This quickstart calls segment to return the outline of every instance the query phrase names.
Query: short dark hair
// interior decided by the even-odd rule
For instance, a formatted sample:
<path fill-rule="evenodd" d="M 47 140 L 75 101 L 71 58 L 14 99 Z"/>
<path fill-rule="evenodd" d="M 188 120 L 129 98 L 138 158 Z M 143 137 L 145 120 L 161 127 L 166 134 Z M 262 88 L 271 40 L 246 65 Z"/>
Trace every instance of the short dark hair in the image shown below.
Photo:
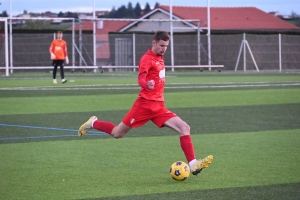
<path fill-rule="evenodd" d="M 57 31 L 57 33 L 64 33 L 61 31 Z"/>
<path fill-rule="evenodd" d="M 169 41 L 170 39 L 170 35 L 165 31 L 157 31 L 154 36 L 153 40 L 155 40 L 157 42 L 161 40 L 165 41 Z"/>

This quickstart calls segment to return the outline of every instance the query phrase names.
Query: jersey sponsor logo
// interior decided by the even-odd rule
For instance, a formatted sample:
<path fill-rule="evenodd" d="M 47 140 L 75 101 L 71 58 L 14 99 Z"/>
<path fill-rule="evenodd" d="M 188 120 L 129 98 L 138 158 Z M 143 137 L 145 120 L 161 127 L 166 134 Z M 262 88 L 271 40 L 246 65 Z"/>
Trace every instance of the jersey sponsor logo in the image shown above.
<path fill-rule="evenodd" d="M 160 69 L 159 76 L 161 79 L 165 78 L 165 69 L 161 70 Z"/>
<path fill-rule="evenodd" d="M 62 47 L 60 46 L 55 46 L 55 50 L 62 50 Z"/>
<path fill-rule="evenodd" d="M 130 124 L 133 124 L 135 121 L 135 119 L 133 118 L 130 119 Z"/>

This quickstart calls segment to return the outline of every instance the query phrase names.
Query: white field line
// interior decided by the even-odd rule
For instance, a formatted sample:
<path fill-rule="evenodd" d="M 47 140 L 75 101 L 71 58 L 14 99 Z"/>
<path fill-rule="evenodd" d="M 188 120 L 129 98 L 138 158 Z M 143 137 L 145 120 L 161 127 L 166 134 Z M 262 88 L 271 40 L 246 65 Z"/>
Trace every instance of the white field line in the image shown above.
<path fill-rule="evenodd" d="M 300 86 L 300 82 L 287 81 L 285 82 L 241 82 L 237 83 L 235 82 L 227 83 L 229 82 L 223 83 L 170 83 L 164 88 L 168 89 L 178 89 L 182 88 L 189 89 L 195 89 L 218 88 L 232 88 L 255 87 L 271 87 L 278 86 Z M 136 84 L 106 84 L 102 85 L 98 84 L 100 85 L 92 85 L 58 86 L 42 86 L 36 87 L 38 86 L 30 87 L 8 87 L 0 88 L 1 91 L 6 90 L 10 91 L 15 90 L 19 91 L 26 90 L 82 90 L 121 90 L 136 89 L 140 89 L 140 87 Z M 171 86 L 168 85 L 173 85 Z"/>

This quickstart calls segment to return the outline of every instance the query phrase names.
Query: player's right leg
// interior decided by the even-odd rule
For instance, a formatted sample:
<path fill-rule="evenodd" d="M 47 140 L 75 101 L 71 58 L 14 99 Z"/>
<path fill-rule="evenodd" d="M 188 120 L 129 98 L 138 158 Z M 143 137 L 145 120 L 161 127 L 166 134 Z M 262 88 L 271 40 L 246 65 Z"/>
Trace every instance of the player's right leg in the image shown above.
<path fill-rule="evenodd" d="M 213 157 L 214 156 L 210 155 L 208 156 L 203 159 L 196 160 L 198 161 L 191 167 L 191 171 L 193 175 L 195 175 L 199 174 L 202 170 L 203 169 L 208 167 L 211 163 L 213 159 Z"/>
<path fill-rule="evenodd" d="M 53 60 L 53 63 L 52 63 L 54 67 L 53 72 L 53 83 L 56 84 L 57 84 L 56 76 L 57 70 L 57 65 L 58 67 L 57 62 L 58 61 Z"/>
<path fill-rule="evenodd" d="M 202 169 L 206 168 L 212 163 L 213 157 L 212 155 L 208 156 L 203 159 L 196 160 L 195 156 L 195 152 L 190 134 L 190 129 L 189 125 L 178 117 L 177 116 L 171 118 L 164 123 L 164 125 L 169 127 L 178 132 L 180 136 L 180 144 L 183 151 L 185 155 L 187 160 L 189 163 L 192 174 L 195 175 L 199 174 L 202 170 Z"/>

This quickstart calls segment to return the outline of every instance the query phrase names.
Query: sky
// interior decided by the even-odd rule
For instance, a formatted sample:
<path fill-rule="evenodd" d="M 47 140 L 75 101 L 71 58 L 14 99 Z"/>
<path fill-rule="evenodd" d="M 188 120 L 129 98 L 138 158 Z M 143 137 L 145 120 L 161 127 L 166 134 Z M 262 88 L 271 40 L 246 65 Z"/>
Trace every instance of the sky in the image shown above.
<path fill-rule="evenodd" d="M 49 11 L 57 13 L 61 11 L 64 12 L 68 11 L 73 12 L 92 12 L 95 4 L 95 10 L 110 10 L 114 7 L 117 9 L 123 5 L 127 6 L 130 1 L 134 7 L 138 2 L 142 8 L 148 3 L 152 9 L 157 2 L 161 5 L 186 6 L 207 6 L 208 1 L 211 7 L 239 7 L 250 6 L 255 7 L 262 10 L 266 12 L 277 11 L 284 15 L 289 15 L 293 12 L 300 15 L 300 0 L 50 0 L 0 0 L 1 3 L 0 8 L 0 12 L 5 11 L 9 14 L 11 9 L 13 16 L 18 14 L 22 14 L 24 10 L 31 12 L 42 12 Z"/>

